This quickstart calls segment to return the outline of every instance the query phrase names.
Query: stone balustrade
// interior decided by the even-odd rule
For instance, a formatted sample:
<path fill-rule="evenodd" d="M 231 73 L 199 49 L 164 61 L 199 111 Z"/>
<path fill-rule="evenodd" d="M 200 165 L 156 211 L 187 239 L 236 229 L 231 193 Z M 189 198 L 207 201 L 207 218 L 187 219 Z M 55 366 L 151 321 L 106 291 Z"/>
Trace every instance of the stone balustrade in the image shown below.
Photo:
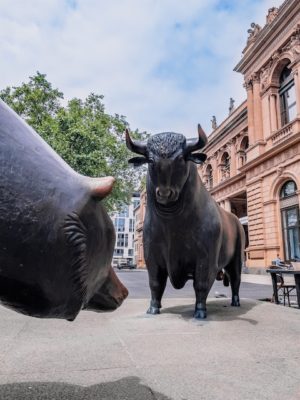
<path fill-rule="evenodd" d="M 294 127 L 295 121 L 292 121 L 292 122 L 275 132 L 271 137 L 272 145 L 276 145 L 291 136 L 294 132 Z"/>

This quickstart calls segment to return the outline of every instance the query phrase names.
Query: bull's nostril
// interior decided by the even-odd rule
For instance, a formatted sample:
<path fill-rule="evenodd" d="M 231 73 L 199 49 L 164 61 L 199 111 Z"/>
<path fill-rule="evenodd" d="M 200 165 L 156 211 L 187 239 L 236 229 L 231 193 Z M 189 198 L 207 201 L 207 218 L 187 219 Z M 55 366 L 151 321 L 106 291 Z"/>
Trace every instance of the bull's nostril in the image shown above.
<path fill-rule="evenodd" d="M 156 191 L 156 195 L 161 198 L 169 198 L 171 197 L 173 193 L 171 189 L 161 189 L 157 188 Z"/>

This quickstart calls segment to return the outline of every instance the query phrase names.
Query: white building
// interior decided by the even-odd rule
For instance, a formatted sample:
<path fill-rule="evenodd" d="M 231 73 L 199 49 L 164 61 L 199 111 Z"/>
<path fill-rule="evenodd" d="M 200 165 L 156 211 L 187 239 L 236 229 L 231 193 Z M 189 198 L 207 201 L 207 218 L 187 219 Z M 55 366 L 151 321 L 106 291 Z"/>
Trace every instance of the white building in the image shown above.
<path fill-rule="evenodd" d="M 135 224 L 134 217 L 134 209 L 138 206 L 140 199 L 140 193 L 133 193 L 130 205 L 125 205 L 120 212 L 112 214 L 111 217 L 115 228 L 116 236 L 116 241 L 113 258 L 113 265 L 117 266 L 119 262 L 134 263 L 134 233 L 135 229 L 134 224 Z"/>

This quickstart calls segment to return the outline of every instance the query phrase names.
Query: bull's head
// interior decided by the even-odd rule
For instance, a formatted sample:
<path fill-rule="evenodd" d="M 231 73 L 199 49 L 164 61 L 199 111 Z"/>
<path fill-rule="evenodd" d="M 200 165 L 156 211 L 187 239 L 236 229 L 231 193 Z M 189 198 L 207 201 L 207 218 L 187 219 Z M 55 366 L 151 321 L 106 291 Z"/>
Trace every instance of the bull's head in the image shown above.
<path fill-rule="evenodd" d="M 198 138 L 193 140 L 188 140 L 181 134 L 170 132 L 159 133 L 150 137 L 147 142 L 140 142 L 131 139 L 128 130 L 126 130 L 126 144 L 129 149 L 134 152 L 141 155 L 141 157 L 134 157 L 128 161 L 137 167 L 145 163 L 149 163 L 149 175 L 155 191 L 156 202 L 165 205 L 176 202 L 188 177 L 190 169 L 190 161 L 198 164 L 203 163 L 206 159 L 206 155 L 195 151 L 204 147 L 207 142 L 207 138 L 199 123 L 198 128 Z"/>

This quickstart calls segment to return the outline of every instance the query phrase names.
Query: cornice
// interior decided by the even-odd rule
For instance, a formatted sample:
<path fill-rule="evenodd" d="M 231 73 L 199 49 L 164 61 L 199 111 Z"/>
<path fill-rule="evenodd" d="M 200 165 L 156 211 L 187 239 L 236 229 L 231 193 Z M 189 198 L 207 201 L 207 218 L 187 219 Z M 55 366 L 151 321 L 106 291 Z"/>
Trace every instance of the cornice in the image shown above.
<path fill-rule="evenodd" d="M 221 126 L 219 131 L 214 133 L 213 135 L 208 136 L 208 142 L 204 149 L 203 148 L 203 152 L 208 152 L 210 149 L 212 147 L 218 142 L 223 139 L 226 134 L 234 129 L 238 126 L 245 121 L 247 121 L 247 103 L 246 101 L 242 103 L 243 107 L 239 113 L 231 120 L 226 124 L 225 123 L 223 127 Z M 224 122 L 227 120 L 223 121 Z"/>
<path fill-rule="evenodd" d="M 275 50 L 279 47 L 284 45 L 287 38 L 286 37 L 287 33 L 292 30 L 295 25 L 299 23 L 300 5 L 299 0 L 286 0 L 280 8 L 278 15 L 274 20 L 274 21 L 264 27 L 259 33 L 256 40 L 248 50 L 246 50 L 245 55 L 235 67 L 234 71 L 246 74 L 249 69 L 255 71 L 261 67 L 266 61 L 265 59 L 270 57 L 270 47 Z M 252 61 L 256 60 L 256 62 Z"/>
<path fill-rule="evenodd" d="M 276 155 L 281 152 L 287 148 L 300 141 L 300 132 L 298 132 L 290 137 L 290 138 L 280 143 L 273 147 L 254 159 L 248 162 L 242 167 L 240 169 L 241 172 L 247 172 L 252 169 L 259 165 L 263 162 Z"/>
<path fill-rule="evenodd" d="M 217 185 L 215 186 L 210 190 L 209 191 L 210 194 L 214 194 L 219 191 L 226 187 L 239 181 L 245 178 L 246 176 L 247 175 L 243 172 L 241 172 L 232 177 L 226 179 Z"/>

